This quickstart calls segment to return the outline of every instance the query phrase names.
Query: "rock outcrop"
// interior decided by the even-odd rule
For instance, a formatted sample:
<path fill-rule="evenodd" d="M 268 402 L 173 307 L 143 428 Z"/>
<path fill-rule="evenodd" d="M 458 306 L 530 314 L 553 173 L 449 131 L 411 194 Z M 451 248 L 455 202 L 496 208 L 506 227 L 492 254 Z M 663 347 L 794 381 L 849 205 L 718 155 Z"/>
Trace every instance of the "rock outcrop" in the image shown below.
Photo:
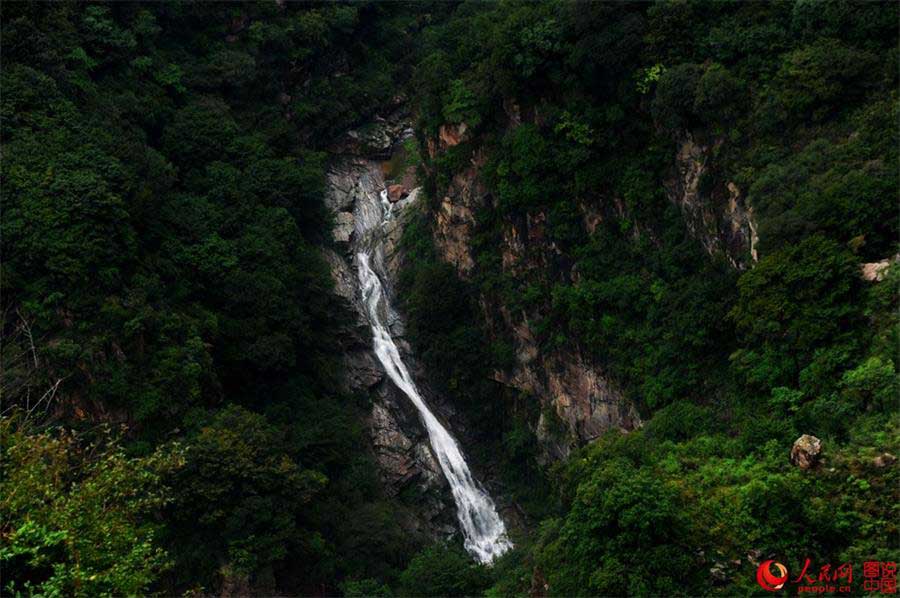
<path fill-rule="evenodd" d="M 388 185 L 387 189 L 388 199 L 393 203 L 399 201 L 408 195 L 408 190 L 401 184 L 391 184 L 393 185 Z"/>
<path fill-rule="evenodd" d="M 672 173 L 664 182 L 668 198 L 681 209 L 687 227 L 692 236 L 698 239 L 710 255 L 723 255 L 736 269 L 746 269 L 758 260 L 758 235 L 752 209 L 735 183 L 731 182 L 703 190 L 701 183 L 710 170 L 710 153 L 714 148 L 697 140 L 691 133 L 685 133 L 678 145 Z"/>
<path fill-rule="evenodd" d="M 875 262 L 861 264 L 861 275 L 864 280 L 870 282 L 880 282 L 886 277 L 892 264 L 900 262 L 900 254 L 889 259 L 885 259 Z"/>
<path fill-rule="evenodd" d="M 525 316 L 518 322 L 505 310 L 500 308 L 505 324 L 513 331 L 516 353 L 515 364 L 511 370 L 495 372 L 495 380 L 537 398 L 544 408 L 536 426 L 536 436 L 543 449 L 541 459 L 546 462 L 565 458 L 578 445 L 593 440 L 610 429 L 632 430 L 641 424 L 638 413 L 600 368 L 586 359 L 578 347 L 572 347 L 543 351 L 538 346 Z"/>
<path fill-rule="evenodd" d="M 547 351 L 539 347 L 531 330 L 527 314 L 510 312 L 505 306 L 493 303 L 485 297 L 480 297 L 482 310 L 494 337 L 514 339 L 516 360 L 511 369 L 493 373 L 496 381 L 534 397 L 542 406 L 542 414 L 533 428 L 542 450 L 540 460 L 547 462 L 565 458 L 574 447 L 593 440 L 609 429 L 631 430 L 640 425 L 638 413 L 596 363 L 592 363 L 575 344 Z M 455 174 L 443 194 L 434 218 L 434 242 L 441 258 L 455 267 L 459 276 L 465 280 L 471 277 L 475 264 L 472 252 L 472 239 L 476 225 L 475 213 L 491 201 L 479 174 L 485 158 L 476 150 L 465 169 Z M 535 269 L 557 272 L 563 279 L 572 280 L 577 276 L 570 265 L 561 262 L 561 253 L 544 235 L 548 215 L 540 211 L 524 216 L 520 221 L 506 223 L 501 244 L 496 249 L 501 255 L 504 272 L 519 274 Z M 436 142 L 432 140 L 431 149 L 435 152 L 452 147 L 465 133 L 444 126 Z M 585 211 L 585 226 L 596 225 L 600 215 Z"/>
<path fill-rule="evenodd" d="M 385 118 L 377 117 L 368 123 L 343 135 L 331 149 L 333 153 L 357 156 L 369 159 L 388 159 L 395 149 L 398 141 L 411 136 L 413 131 L 410 122 L 401 110 Z"/>
<path fill-rule="evenodd" d="M 821 440 L 812 435 L 804 434 L 795 441 L 792 447 L 790 457 L 791 463 L 803 469 L 808 469 L 816 465 L 819 461 L 822 448 Z"/>

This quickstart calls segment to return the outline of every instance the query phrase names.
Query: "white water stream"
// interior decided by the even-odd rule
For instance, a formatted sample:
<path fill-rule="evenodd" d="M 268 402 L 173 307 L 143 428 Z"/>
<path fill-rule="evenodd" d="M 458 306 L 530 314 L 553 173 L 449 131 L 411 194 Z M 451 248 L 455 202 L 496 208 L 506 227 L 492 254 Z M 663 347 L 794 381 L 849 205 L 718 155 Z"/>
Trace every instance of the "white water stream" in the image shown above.
<path fill-rule="evenodd" d="M 474 479 L 456 441 L 430 410 L 417 388 L 382 318 L 382 314 L 391 313 L 387 298 L 379 278 L 370 265 L 371 252 L 357 252 L 356 260 L 363 301 L 365 305 L 372 331 L 375 353 L 393 382 L 412 402 L 418 411 L 427 431 L 431 446 L 443 472 L 449 483 L 457 508 L 457 514 L 465 538 L 464 547 L 481 563 L 489 563 L 513 546 L 507 537 L 505 526 L 491 498 Z M 382 224 L 391 218 L 393 208 L 382 193 Z"/>

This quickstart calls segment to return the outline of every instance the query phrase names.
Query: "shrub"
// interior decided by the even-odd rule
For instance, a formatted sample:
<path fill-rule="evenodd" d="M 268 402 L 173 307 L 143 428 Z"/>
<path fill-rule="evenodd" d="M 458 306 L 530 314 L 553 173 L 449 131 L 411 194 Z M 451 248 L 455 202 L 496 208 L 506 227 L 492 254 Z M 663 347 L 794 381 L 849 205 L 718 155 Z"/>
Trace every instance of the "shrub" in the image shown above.
<path fill-rule="evenodd" d="M 400 576 L 401 593 L 406 596 L 430 596 L 463 597 L 479 595 L 492 584 L 491 576 L 487 567 L 475 563 L 469 555 L 458 545 L 439 543 L 427 548 L 414 557 Z"/>
<path fill-rule="evenodd" d="M 652 112 L 657 123 L 671 131 L 688 128 L 696 121 L 694 108 L 698 85 L 703 74 L 702 68 L 695 64 L 680 64 L 664 71 L 658 81 L 654 98 L 652 104 Z"/>

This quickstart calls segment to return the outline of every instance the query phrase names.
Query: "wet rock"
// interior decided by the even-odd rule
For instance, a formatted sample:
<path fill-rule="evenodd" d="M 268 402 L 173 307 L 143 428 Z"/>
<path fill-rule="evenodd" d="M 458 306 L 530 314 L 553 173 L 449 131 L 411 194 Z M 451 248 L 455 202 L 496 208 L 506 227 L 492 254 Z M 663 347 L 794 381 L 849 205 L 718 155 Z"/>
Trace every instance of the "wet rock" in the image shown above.
<path fill-rule="evenodd" d="M 344 380 L 350 392 L 368 391 L 384 380 L 385 374 L 383 369 L 369 350 L 347 352 L 344 358 L 345 373 Z"/>
<path fill-rule="evenodd" d="M 396 203 L 408 195 L 408 190 L 401 184 L 392 184 L 387 187 L 388 198 L 392 203 Z"/>
<path fill-rule="evenodd" d="M 424 531 L 433 537 L 447 536 L 455 532 L 452 500 L 448 495 L 448 485 L 432 452 L 426 436 L 419 430 L 414 428 L 415 416 L 405 414 L 401 403 L 396 402 L 399 398 L 390 390 L 382 387 L 381 397 L 373 406 L 369 426 L 376 459 L 386 492 L 394 497 L 402 493 L 415 497 L 415 515 L 401 523 L 408 528 Z"/>
<path fill-rule="evenodd" d="M 372 407 L 371 422 L 371 431 L 374 445 L 380 450 L 393 454 L 404 454 L 414 445 L 403 433 L 398 423 L 384 405 L 376 404 Z M 405 470 L 400 472 L 405 473 Z"/>
<path fill-rule="evenodd" d="M 329 264 L 331 276 L 334 283 L 334 290 L 336 294 L 352 303 L 356 295 L 356 275 L 350 270 L 349 265 L 345 260 L 332 250 L 328 249 L 324 251 L 325 260 Z"/>
<path fill-rule="evenodd" d="M 804 434 L 795 441 L 792 447 L 790 457 L 791 463 L 803 469 L 809 469 L 818 463 L 822 447 L 821 440 L 812 435 Z"/>
<path fill-rule="evenodd" d="M 353 162 L 335 165 L 326 175 L 327 184 L 324 199 L 325 205 L 334 212 L 347 211 L 352 211 L 352 207 L 355 200 L 355 193 L 357 189 L 357 171 Z"/>

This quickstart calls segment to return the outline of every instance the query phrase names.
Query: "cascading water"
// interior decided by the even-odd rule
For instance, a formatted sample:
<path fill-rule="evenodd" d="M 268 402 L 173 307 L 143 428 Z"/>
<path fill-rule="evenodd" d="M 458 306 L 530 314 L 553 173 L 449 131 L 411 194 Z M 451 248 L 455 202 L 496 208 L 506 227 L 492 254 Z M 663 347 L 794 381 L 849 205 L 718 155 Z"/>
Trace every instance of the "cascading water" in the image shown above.
<path fill-rule="evenodd" d="M 479 562 L 489 563 L 513 546 L 507 537 L 505 526 L 491 498 L 474 479 L 456 441 L 430 410 L 417 388 L 384 322 L 390 311 L 388 299 L 378 276 L 373 269 L 369 259 L 378 252 L 376 248 L 358 252 L 356 258 L 362 297 L 371 327 L 376 355 L 391 379 L 412 402 L 417 409 L 425 426 L 432 448 L 442 470 L 449 483 L 457 508 L 458 517 L 465 539 L 464 546 Z M 381 224 L 385 225 L 392 215 L 392 205 L 387 200 L 386 192 L 381 192 Z"/>

